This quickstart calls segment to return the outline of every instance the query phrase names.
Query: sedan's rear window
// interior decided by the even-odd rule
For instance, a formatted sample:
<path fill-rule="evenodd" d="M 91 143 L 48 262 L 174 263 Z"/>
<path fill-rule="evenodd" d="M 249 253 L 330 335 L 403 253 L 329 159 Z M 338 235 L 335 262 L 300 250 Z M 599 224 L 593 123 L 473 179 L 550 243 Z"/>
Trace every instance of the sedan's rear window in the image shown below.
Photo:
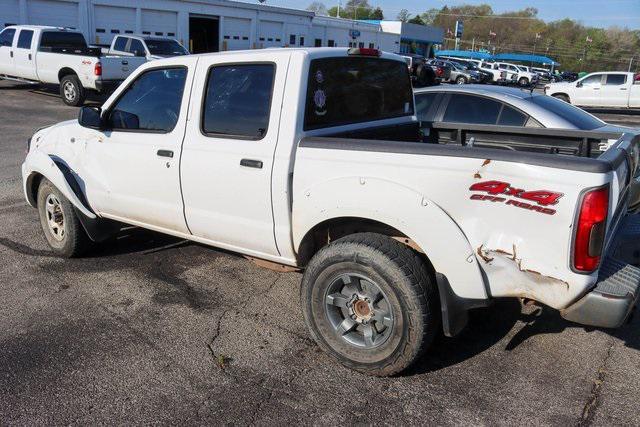
<path fill-rule="evenodd" d="M 305 112 L 304 129 L 309 130 L 378 120 L 414 114 L 411 82 L 406 63 L 387 59 L 358 57 L 316 59 L 311 61 Z"/>
<path fill-rule="evenodd" d="M 570 104 L 550 96 L 542 95 L 526 98 L 531 102 L 538 105 L 562 118 L 573 125 L 578 129 L 583 130 L 592 130 L 604 126 L 605 123 L 589 114 L 581 109 Z"/>

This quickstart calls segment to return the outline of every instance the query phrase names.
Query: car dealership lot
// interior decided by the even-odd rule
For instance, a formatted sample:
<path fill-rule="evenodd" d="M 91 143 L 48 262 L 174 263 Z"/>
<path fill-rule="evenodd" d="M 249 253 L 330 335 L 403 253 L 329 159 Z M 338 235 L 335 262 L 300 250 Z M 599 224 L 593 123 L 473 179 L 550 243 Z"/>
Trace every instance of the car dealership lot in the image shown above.
<path fill-rule="evenodd" d="M 291 423 L 462 424 L 516 423 L 539 424 L 640 424 L 637 408 L 640 376 L 640 317 L 616 332 L 586 330 L 563 321 L 556 312 L 506 301 L 473 313 L 469 328 L 456 339 L 441 338 L 434 349 L 410 372 L 399 378 L 370 378 L 345 369 L 320 352 L 308 336 L 298 305 L 299 273 L 277 273 L 259 268 L 242 257 L 138 229 L 124 229 L 117 240 L 101 246 L 91 257 L 70 261 L 51 257 L 39 227 L 37 212 L 26 205 L 22 196 L 19 172 L 28 136 L 40 126 L 76 117 L 77 109 L 61 105 L 59 99 L 5 82 L 0 83 L 0 213 L 3 223 L 0 233 L 0 418 L 1 424 L 54 423 L 59 424 L 168 422 L 258 424 Z M 606 118 L 620 124 L 640 126 L 640 116 L 608 114 Z"/>

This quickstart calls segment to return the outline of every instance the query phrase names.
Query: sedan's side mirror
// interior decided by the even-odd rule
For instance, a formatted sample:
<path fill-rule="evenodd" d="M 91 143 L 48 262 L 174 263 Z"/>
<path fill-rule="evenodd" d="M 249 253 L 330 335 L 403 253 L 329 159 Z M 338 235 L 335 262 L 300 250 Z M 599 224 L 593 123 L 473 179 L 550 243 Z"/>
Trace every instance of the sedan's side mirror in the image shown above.
<path fill-rule="evenodd" d="M 581 86 L 582 88 L 583 84 L 581 81 L 577 81 L 579 82 L 576 82 L 576 87 L 580 88 Z"/>
<path fill-rule="evenodd" d="M 83 106 L 79 111 L 78 119 L 78 123 L 83 127 L 88 128 L 99 130 L 103 130 L 103 122 L 101 116 L 101 109 L 98 107 L 93 107 Z"/>

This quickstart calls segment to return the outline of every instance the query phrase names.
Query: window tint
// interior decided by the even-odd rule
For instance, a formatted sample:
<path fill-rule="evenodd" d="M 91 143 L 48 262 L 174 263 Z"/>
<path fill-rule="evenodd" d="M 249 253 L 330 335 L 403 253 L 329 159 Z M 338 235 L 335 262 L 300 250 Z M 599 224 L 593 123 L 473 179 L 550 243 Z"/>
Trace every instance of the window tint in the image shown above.
<path fill-rule="evenodd" d="M 430 93 L 417 94 L 415 97 L 415 103 L 416 113 L 418 120 L 426 120 L 431 107 L 433 104 L 437 95 L 437 92 L 428 92 Z"/>
<path fill-rule="evenodd" d="M 275 64 L 247 64 L 245 65 L 230 65 L 213 67 L 210 71 L 205 95 L 202 127 L 204 132 L 208 134 L 226 135 L 243 137 L 257 140 L 262 139 L 267 132 L 275 71 Z"/>
<path fill-rule="evenodd" d="M 411 83 L 406 62 L 386 59 L 354 56 L 339 58 L 325 58 L 312 60 L 308 80 L 304 126 L 305 130 L 316 129 L 377 120 L 408 115 L 413 115 L 413 97 Z"/>
<path fill-rule="evenodd" d="M 599 86 L 601 83 L 602 74 L 598 74 L 596 75 L 592 75 L 585 78 L 581 81 L 582 84 L 586 86 Z"/>
<path fill-rule="evenodd" d="M 443 121 L 448 122 L 452 122 L 476 124 L 486 124 L 491 125 L 496 123 L 502 105 L 500 102 L 481 97 L 469 95 L 456 94 L 451 96 L 444 116 Z"/>
<path fill-rule="evenodd" d="M 30 30 L 21 30 L 19 34 L 17 46 L 19 48 L 26 49 L 30 49 L 33 36 L 34 32 Z"/>
<path fill-rule="evenodd" d="M 609 74 L 607 75 L 606 76 L 606 81 L 605 85 L 621 85 L 625 84 L 626 80 L 626 75 L 624 74 Z"/>
<path fill-rule="evenodd" d="M 116 41 L 114 45 L 114 49 L 118 51 L 125 51 L 125 49 L 127 42 L 128 38 L 122 37 L 116 37 Z"/>
<path fill-rule="evenodd" d="M 81 33 L 74 33 L 59 31 L 61 32 L 43 32 L 40 44 L 40 48 L 74 48 L 83 49 L 87 47 L 84 37 Z"/>
<path fill-rule="evenodd" d="M 579 108 L 550 96 L 542 95 L 529 97 L 527 99 L 528 101 L 540 106 L 557 115 L 567 121 L 581 130 L 592 130 L 603 126 L 606 124 Z"/>
<path fill-rule="evenodd" d="M 499 117 L 498 124 L 508 126 L 524 126 L 527 120 L 527 116 L 519 111 L 509 106 L 504 105 Z"/>
<path fill-rule="evenodd" d="M 174 128 L 178 120 L 183 91 L 187 72 L 186 68 L 167 68 L 147 71 L 135 79 L 116 103 L 110 114 L 110 124 L 112 129 L 141 130 L 168 132 Z"/>
<path fill-rule="evenodd" d="M 136 39 L 131 39 L 131 42 L 128 49 L 128 52 L 131 53 L 136 54 L 134 53 L 138 52 L 143 55 L 146 54 L 142 42 Z"/>
<path fill-rule="evenodd" d="M 161 55 L 176 56 L 189 54 L 188 53 L 185 48 L 176 41 L 175 40 L 155 39 L 147 39 L 146 41 L 147 47 L 151 54 L 156 55 Z M 140 50 L 144 51 L 144 47 L 140 44 Z"/>
<path fill-rule="evenodd" d="M 6 46 L 11 47 L 13 42 L 13 40 L 15 33 L 15 29 L 11 28 L 12 29 L 6 29 L 0 33 L 0 46 Z"/>

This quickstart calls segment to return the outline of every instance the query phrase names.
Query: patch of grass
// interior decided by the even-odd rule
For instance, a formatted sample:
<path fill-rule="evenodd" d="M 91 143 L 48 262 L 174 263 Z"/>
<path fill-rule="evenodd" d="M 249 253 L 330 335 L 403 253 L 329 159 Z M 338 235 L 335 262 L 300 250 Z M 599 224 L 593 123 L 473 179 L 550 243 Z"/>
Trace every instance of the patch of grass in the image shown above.
<path fill-rule="evenodd" d="M 232 360 L 232 358 L 220 353 L 216 354 L 211 344 L 207 344 L 207 346 L 209 350 L 213 360 L 218 367 L 218 368 L 222 370 L 225 369 Z"/>

